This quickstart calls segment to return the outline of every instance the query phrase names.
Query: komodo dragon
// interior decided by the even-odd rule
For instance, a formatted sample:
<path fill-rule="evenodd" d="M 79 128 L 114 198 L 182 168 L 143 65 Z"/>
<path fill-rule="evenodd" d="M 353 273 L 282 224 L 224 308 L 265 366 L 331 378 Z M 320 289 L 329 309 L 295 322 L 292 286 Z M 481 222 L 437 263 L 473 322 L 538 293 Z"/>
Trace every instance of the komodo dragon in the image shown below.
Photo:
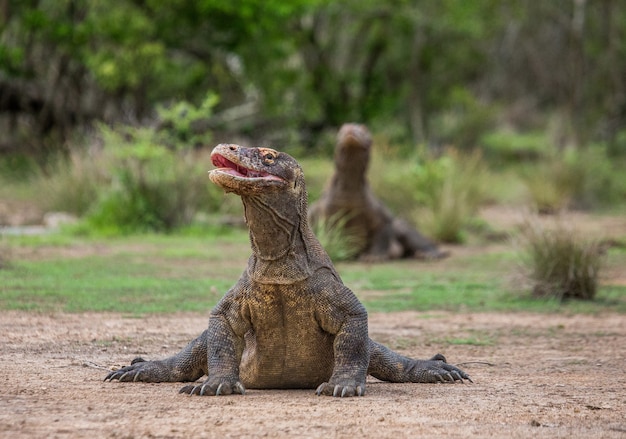
<path fill-rule="evenodd" d="M 366 374 L 390 382 L 450 382 L 472 380 L 465 372 L 449 364 L 440 353 L 429 360 L 417 360 L 402 356 L 369 338 L 367 312 L 351 290 L 344 285 L 327 255 L 307 224 L 307 198 L 303 170 L 290 155 L 267 148 L 247 148 L 232 144 L 220 144 L 213 151 L 211 157 L 216 169 L 210 172 L 210 179 L 225 190 L 241 196 L 252 249 L 247 267 L 236 284 L 230 289 L 211 312 L 207 329 L 177 354 L 162 360 L 146 361 L 137 357 L 130 365 L 109 373 L 104 381 L 180 382 L 195 381 L 208 374 L 206 381 L 185 386 L 179 392 L 197 395 L 221 395 L 245 392 L 245 388 L 266 389 L 311 388 L 318 394 L 346 397 L 365 395 Z"/>
<path fill-rule="evenodd" d="M 366 175 L 372 142 L 371 134 L 364 125 L 354 124 L 344 124 L 338 133 L 334 159 L 335 171 L 321 198 L 311 205 L 309 219 L 312 227 L 324 222 L 330 226 L 341 220 L 346 221 L 342 225 L 344 232 L 353 239 L 355 257 L 367 261 L 382 261 L 391 259 L 408 258 L 439 259 L 447 256 L 447 252 L 440 251 L 435 243 L 422 235 L 413 227 L 403 220 L 394 217 L 387 207 L 376 197 L 369 186 Z"/>

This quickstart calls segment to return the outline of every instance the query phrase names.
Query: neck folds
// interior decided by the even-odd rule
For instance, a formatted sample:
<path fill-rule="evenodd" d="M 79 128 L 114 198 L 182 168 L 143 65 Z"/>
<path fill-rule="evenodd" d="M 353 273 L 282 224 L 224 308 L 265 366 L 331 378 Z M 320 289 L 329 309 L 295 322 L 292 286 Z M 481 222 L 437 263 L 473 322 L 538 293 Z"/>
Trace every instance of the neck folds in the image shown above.
<path fill-rule="evenodd" d="M 301 229 L 301 213 L 294 203 L 277 208 L 257 197 L 242 197 L 246 221 L 250 231 L 250 239 L 253 252 L 248 265 L 248 273 L 252 279 L 260 283 L 283 284 L 290 284 L 304 279 L 311 275 L 311 268 L 308 260 L 308 256 Z"/>

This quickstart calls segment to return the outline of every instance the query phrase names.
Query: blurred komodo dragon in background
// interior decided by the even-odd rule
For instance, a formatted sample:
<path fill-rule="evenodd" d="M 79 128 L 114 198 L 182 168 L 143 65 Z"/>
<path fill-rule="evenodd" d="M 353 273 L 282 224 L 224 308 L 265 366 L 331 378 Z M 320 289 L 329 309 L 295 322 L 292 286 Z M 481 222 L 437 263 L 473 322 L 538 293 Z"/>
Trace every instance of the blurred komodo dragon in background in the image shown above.
<path fill-rule="evenodd" d="M 104 380 L 156 382 L 194 381 L 207 374 L 206 382 L 183 386 L 181 393 L 204 395 L 244 394 L 245 388 L 265 389 L 315 388 L 318 395 L 348 396 L 364 396 L 367 374 L 390 382 L 450 382 L 472 380 L 465 372 L 449 364 L 440 353 L 429 360 L 417 360 L 402 356 L 369 338 L 367 312 L 351 290 L 344 286 L 332 263 L 308 226 L 307 217 L 307 196 L 303 171 L 297 162 L 289 155 L 267 148 L 247 148 L 231 144 L 216 146 L 211 156 L 216 169 L 210 172 L 211 180 L 226 191 L 241 196 L 250 236 L 252 251 L 247 267 L 236 284 L 225 295 L 211 312 L 207 329 L 177 354 L 163 360 L 149 361 L 137 358 L 130 365 L 109 373 Z"/>
<path fill-rule="evenodd" d="M 372 138 L 370 133 L 365 126 L 357 124 L 344 124 L 338 134 L 334 158 L 335 170 L 327 187 L 321 197 L 311 205 L 309 220 L 314 229 L 319 223 L 329 227 L 339 224 L 357 248 L 353 249 L 354 256 L 366 261 L 382 261 L 391 259 L 406 258 L 437 259 L 446 257 L 449 253 L 440 251 L 435 243 L 422 235 L 413 227 L 405 221 L 394 217 L 387 207 L 375 196 L 368 183 L 366 174 L 370 157 Z M 344 224 L 339 223 L 343 218 Z"/>

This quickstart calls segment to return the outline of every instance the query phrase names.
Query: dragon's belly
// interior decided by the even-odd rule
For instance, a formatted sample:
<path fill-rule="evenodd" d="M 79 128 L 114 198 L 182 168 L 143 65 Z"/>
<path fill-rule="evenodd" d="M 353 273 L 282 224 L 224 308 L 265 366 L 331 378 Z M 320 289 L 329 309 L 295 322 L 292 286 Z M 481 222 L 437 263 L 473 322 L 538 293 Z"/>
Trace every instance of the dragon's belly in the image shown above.
<path fill-rule="evenodd" d="M 289 286 L 277 286 L 256 298 L 250 309 L 252 328 L 245 336 L 245 346 L 240 367 L 240 377 L 247 388 L 315 388 L 323 382 L 327 382 L 332 373 L 334 361 L 333 348 L 334 336 L 322 330 L 315 318 L 312 304 L 296 295 L 285 294 L 281 291 Z"/>

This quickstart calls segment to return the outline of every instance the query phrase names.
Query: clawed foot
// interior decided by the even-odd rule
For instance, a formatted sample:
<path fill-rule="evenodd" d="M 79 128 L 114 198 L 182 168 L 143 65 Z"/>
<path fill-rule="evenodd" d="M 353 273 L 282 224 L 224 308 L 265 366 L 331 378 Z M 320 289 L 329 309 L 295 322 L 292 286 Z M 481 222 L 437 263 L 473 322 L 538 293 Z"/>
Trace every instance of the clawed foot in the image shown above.
<path fill-rule="evenodd" d="M 411 382 L 430 383 L 435 383 L 439 382 L 446 383 L 453 383 L 458 381 L 463 384 L 465 380 L 473 383 L 471 377 L 466 373 L 455 366 L 448 364 L 444 356 L 440 354 L 437 354 L 429 360 L 416 360 L 414 364 L 408 372 L 412 378 Z"/>
<path fill-rule="evenodd" d="M 105 382 L 117 380 L 121 382 L 144 382 L 151 383 L 162 382 L 193 381 L 203 375 L 203 371 L 186 370 L 176 367 L 170 359 L 161 360 L 147 361 L 141 358 L 135 358 L 129 366 L 122 367 L 121 369 L 108 373 L 104 380 Z"/>
<path fill-rule="evenodd" d="M 187 385 L 180 389 L 179 393 L 189 394 L 187 395 L 212 396 L 229 395 L 235 393 L 243 395 L 245 394 L 245 389 L 241 382 L 237 381 L 227 380 L 220 381 L 207 379 L 204 383 L 196 385 Z"/>
<path fill-rule="evenodd" d="M 353 385 L 348 385 L 334 384 L 327 382 L 325 382 L 317 387 L 316 392 L 317 396 L 323 395 L 337 397 L 342 397 L 365 396 L 365 384 Z"/>
<path fill-rule="evenodd" d="M 151 382 L 150 377 L 153 374 L 145 373 L 144 369 L 153 369 L 148 365 L 155 362 L 149 362 L 140 357 L 137 357 L 131 361 L 131 365 L 122 368 L 111 372 L 105 377 L 104 382 L 109 381 L 118 380 L 122 382 L 138 381 Z"/>

